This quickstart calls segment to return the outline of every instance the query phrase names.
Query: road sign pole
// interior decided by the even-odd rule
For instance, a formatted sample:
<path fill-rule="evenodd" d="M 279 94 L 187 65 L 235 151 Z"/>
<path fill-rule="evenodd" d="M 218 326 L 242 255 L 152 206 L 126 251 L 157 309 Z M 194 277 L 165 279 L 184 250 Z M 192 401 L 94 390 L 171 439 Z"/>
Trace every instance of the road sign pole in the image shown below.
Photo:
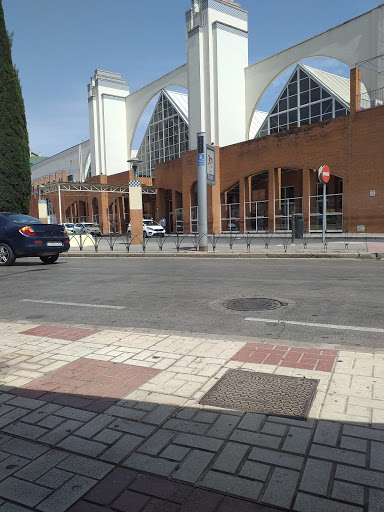
<path fill-rule="evenodd" d="M 326 213 L 327 209 L 326 200 L 326 184 L 324 181 L 323 186 L 323 208 L 322 227 L 322 240 L 323 244 L 325 243 L 326 225 Z"/>
<path fill-rule="evenodd" d="M 197 134 L 198 161 L 197 178 L 198 206 L 198 221 L 199 243 L 199 251 L 206 252 L 208 251 L 207 222 L 207 182 L 206 159 L 206 132 L 201 132 Z"/>

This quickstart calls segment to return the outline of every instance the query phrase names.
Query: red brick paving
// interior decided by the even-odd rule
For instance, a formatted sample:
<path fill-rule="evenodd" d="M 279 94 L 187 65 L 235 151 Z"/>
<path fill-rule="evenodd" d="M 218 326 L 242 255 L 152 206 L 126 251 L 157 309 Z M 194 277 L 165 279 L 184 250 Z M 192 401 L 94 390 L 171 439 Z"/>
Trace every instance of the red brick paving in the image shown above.
<path fill-rule="evenodd" d="M 146 475 L 127 469 L 117 468 L 100 482 L 81 500 L 68 511 L 71 512 L 106 512 L 110 511 L 129 512 L 278 512 L 277 509 L 255 504 L 236 498 L 226 497 L 222 494 L 201 489 L 197 489 L 192 486 L 167 480 L 163 478 Z"/>
<path fill-rule="evenodd" d="M 12 391 L 15 394 L 58 404 L 101 413 L 111 407 L 114 403 L 158 374 L 160 370 L 145 367 L 81 358 L 64 366 L 48 375 L 34 380 L 23 386 Z"/>
<path fill-rule="evenodd" d="M 232 357 L 233 360 L 250 363 L 255 363 L 273 365 L 278 365 L 281 367 L 285 367 L 331 372 L 333 368 L 338 352 L 330 349 L 319 349 L 313 348 L 309 349 L 293 347 L 263 344 L 254 344 L 250 343 L 245 345 L 239 352 Z"/>
<path fill-rule="evenodd" d="M 25 334 L 46 337 L 55 339 L 59 339 L 71 341 L 78 341 L 86 337 L 99 332 L 98 330 L 94 330 L 85 328 L 70 328 L 55 326 L 37 326 L 39 327 L 32 328 L 22 332 L 19 334 Z"/>

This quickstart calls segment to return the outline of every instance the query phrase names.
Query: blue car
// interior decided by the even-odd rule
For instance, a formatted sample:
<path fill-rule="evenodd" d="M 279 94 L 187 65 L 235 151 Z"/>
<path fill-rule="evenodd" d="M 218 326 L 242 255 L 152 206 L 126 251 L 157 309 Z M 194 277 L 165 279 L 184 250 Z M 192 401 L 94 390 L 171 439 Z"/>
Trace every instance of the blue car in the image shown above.
<path fill-rule="evenodd" d="M 50 264 L 55 263 L 61 253 L 69 250 L 69 238 L 64 227 L 56 224 L 46 224 L 40 220 L 27 215 L 5 212 L 0 212 L 0 266 L 8 266 L 13 264 L 17 258 L 34 256 L 39 257 L 44 264 Z"/>

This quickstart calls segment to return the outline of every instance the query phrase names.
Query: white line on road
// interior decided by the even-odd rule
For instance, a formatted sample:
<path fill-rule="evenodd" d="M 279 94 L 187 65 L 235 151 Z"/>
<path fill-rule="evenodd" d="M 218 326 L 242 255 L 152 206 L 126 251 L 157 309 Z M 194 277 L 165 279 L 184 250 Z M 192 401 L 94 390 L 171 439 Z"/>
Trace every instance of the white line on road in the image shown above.
<path fill-rule="evenodd" d="M 377 332 L 384 333 L 384 329 L 378 328 L 374 328 L 353 326 L 332 324 L 324 324 L 315 322 L 311 323 L 295 321 L 281 320 L 271 319 L 255 318 L 249 317 L 244 320 L 250 321 L 270 323 L 280 324 L 278 323 L 303 326 L 316 327 L 326 328 L 333 329 L 350 330 L 368 332 Z"/>
<path fill-rule="evenodd" d="M 61 305 L 70 306 L 91 307 L 96 308 L 117 309 L 120 310 L 126 308 L 123 306 L 99 305 L 95 304 L 79 303 L 64 302 L 52 301 L 37 300 L 27 299 L 23 299 L 20 301 L 36 303 L 49 304 Z"/>

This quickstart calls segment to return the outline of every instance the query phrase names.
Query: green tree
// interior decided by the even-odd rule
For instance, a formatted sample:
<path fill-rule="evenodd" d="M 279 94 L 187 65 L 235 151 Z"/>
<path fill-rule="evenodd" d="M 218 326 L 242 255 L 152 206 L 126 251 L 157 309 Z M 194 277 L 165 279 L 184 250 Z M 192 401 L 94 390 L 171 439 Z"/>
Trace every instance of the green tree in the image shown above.
<path fill-rule="evenodd" d="M 6 30 L 2 0 L 0 0 L 0 211 L 7 211 L 28 213 L 31 193 L 31 172 L 29 160 L 29 142 L 24 104 L 18 72 L 13 64 L 11 50 L 12 38 Z"/>

